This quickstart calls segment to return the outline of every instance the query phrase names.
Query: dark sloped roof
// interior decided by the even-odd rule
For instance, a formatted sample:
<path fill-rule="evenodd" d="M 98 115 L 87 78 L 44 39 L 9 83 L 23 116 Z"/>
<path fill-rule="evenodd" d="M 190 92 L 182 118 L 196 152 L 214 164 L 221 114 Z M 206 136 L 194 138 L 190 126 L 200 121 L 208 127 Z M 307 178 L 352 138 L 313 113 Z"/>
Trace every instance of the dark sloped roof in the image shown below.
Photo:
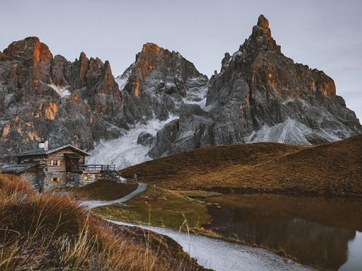
<path fill-rule="evenodd" d="M 13 173 L 18 174 L 22 172 L 26 171 L 26 170 L 38 165 L 38 163 L 36 162 L 31 162 L 31 163 L 13 164 L 4 164 L 0 165 L 0 171 L 4 173 Z"/>
<path fill-rule="evenodd" d="M 25 156 L 42 155 L 46 155 L 51 154 L 58 151 L 62 150 L 69 147 L 70 148 L 77 152 L 82 154 L 86 156 L 90 156 L 90 154 L 72 145 L 68 144 L 60 147 L 48 150 L 47 151 L 43 149 L 36 149 L 28 151 L 18 155 L 19 156 Z"/>

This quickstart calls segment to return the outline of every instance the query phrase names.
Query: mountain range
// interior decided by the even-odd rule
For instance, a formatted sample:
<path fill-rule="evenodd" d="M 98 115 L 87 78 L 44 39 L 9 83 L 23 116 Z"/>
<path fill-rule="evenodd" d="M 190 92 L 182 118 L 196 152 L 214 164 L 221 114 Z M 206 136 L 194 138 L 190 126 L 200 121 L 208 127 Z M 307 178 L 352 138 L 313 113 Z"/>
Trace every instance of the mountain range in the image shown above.
<path fill-rule="evenodd" d="M 155 44 L 147 43 L 136 56 L 135 60 L 121 76 L 113 77 L 110 63 L 96 58 L 88 58 L 83 52 L 73 63 L 59 55 L 53 56 L 48 47 L 35 36 L 12 42 L 0 55 L 0 153 L 12 155 L 36 148 L 39 141 L 47 139 L 52 147 L 69 144 L 88 151 L 94 150 L 90 162 L 114 163 L 119 168 L 155 158 L 208 146 L 261 142 L 274 142 L 306 145 L 337 141 L 361 134 L 362 127 L 354 112 L 347 108 L 344 99 L 336 94 L 334 80 L 323 72 L 295 62 L 282 53 L 281 48 L 273 38 L 267 19 L 261 14 L 249 37 L 233 54 L 226 53 L 221 62 L 221 68 L 209 78 L 198 71 L 194 65 L 179 53 L 162 48 Z"/>

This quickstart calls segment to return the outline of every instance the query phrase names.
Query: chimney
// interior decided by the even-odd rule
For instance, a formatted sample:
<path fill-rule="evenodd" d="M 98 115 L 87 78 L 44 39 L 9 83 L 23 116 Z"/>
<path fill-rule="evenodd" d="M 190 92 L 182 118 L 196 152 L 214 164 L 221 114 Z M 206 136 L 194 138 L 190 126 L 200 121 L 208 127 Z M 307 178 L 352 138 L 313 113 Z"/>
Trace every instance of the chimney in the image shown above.
<path fill-rule="evenodd" d="M 44 141 L 43 139 L 40 143 L 39 141 L 38 147 L 41 149 L 45 149 L 43 150 L 48 151 L 49 147 L 49 143 L 48 140 Z"/>
<path fill-rule="evenodd" d="M 44 149 L 44 144 L 43 139 L 40 143 L 39 141 L 38 148 L 40 149 Z"/>
<path fill-rule="evenodd" d="M 47 151 L 49 150 L 49 142 L 47 139 L 44 143 L 44 150 Z"/>

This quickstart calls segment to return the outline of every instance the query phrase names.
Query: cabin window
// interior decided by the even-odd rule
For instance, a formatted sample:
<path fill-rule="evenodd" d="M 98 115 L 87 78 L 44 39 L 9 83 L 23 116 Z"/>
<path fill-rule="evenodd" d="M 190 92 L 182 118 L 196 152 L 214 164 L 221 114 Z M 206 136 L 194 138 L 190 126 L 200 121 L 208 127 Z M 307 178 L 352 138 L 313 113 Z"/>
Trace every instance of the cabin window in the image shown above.
<path fill-rule="evenodd" d="M 52 177 L 51 180 L 51 182 L 59 182 L 60 180 L 60 178 L 58 177 Z"/>
<path fill-rule="evenodd" d="M 60 166 L 60 160 L 51 160 L 51 166 Z"/>

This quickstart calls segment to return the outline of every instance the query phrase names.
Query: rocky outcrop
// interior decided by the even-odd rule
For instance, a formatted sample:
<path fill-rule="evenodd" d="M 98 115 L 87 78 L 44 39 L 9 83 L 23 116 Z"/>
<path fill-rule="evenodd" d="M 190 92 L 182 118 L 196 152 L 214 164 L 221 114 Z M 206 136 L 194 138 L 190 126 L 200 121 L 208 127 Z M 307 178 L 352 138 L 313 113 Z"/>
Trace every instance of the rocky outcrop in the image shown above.
<path fill-rule="evenodd" d="M 207 104 L 216 118 L 216 124 L 214 128 L 216 144 L 228 144 L 245 142 L 268 141 L 275 141 L 296 144 L 312 144 L 343 139 L 362 132 L 361 125 L 353 112 L 347 108 L 342 97 L 337 96 L 334 81 L 323 72 L 316 69 L 311 69 L 305 65 L 294 63 L 292 59 L 285 57 L 272 37 L 267 19 L 261 15 L 249 38 L 222 68 L 223 71 L 211 78 L 207 99 Z M 234 130 L 235 139 L 226 140 L 216 135 L 226 128 L 228 130 Z"/>
<path fill-rule="evenodd" d="M 245 143 L 249 142 L 270 141 L 297 144 L 314 144 L 342 139 L 361 133 L 362 128 L 354 112 L 348 109 L 342 97 L 337 95 L 334 81 L 322 71 L 297 63 L 282 54 L 281 48 L 272 37 L 268 20 L 261 14 L 257 23 L 252 29 L 252 34 L 233 55 L 226 53 L 219 73 L 215 72 L 209 81 L 206 104 L 206 108 L 196 110 L 187 106 L 181 107 L 178 127 L 167 140 L 165 136 L 168 131 L 160 131 L 158 137 L 162 137 L 162 142 L 158 141 L 150 154 L 156 157 L 203 146 Z M 168 148 L 163 147 L 167 144 Z"/>
<path fill-rule="evenodd" d="M 108 60 L 104 63 L 99 59 L 89 59 L 82 52 L 79 59 L 72 63 L 59 55 L 54 57 L 47 46 L 39 41 L 38 37 L 29 37 L 24 40 L 13 42 L 3 52 L 0 59 L 0 129 L 1 133 L 0 142 L 0 153 L 15 153 L 34 148 L 41 139 L 50 139 L 50 145 L 57 146 L 69 143 L 86 150 L 92 150 L 95 142 L 101 138 L 109 139 L 119 137 L 127 126 L 123 114 L 123 98 L 115 81 Z"/>
<path fill-rule="evenodd" d="M 200 102 L 206 94 L 208 78 L 197 71 L 193 64 L 185 59 L 177 52 L 172 52 L 150 43 L 144 45 L 142 50 L 136 57 L 136 62 L 129 67 L 121 77 L 114 79 L 109 61 L 102 62 L 99 58 L 89 58 L 82 52 L 74 62 L 70 62 L 60 55 L 53 56 L 48 47 L 36 37 L 29 37 L 24 40 L 13 42 L 0 56 L 0 152 L 9 154 L 18 153 L 36 147 L 38 142 L 47 138 L 53 147 L 65 144 L 71 144 L 86 150 L 94 149 L 94 143 L 102 139 L 108 140 L 121 137 L 131 126 L 137 123 L 144 123 L 152 119 L 166 120 L 171 116 L 179 114 L 179 108 L 183 102 Z M 139 143 L 151 147 L 154 143 L 155 137 L 149 134 L 140 135 Z"/>
<path fill-rule="evenodd" d="M 118 80 L 121 89 L 123 90 L 127 107 L 125 110 L 125 115 L 128 123 L 134 123 L 142 121 L 146 121 L 155 118 L 161 120 L 167 120 L 170 115 L 178 114 L 180 105 L 185 100 L 196 102 L 201 100 L 206 91 L 208 79 L 205 75 L 199 73 L 193 64 L 182 57 L 180 53 L 164 49 L 152 43 L 148 43 L 143 46 L 141 53 L 137 54 L 135 63 L 130 66 Z"/>
<path fill-rule="evenodd" d="M 177 52 L 167 50 L 151 43 L 145 44 L 133 64 L 120 76 L 114 79 L 109 61 L 102 62 L 99 58 L 89 58 L 83 53 L 72 63 L 59 55 L 53 56 L 48 47 L 35 37 L 14 42 L 0 54 L 0 152 L 12 154 L 34 148 L 41 139 L 49 139 L 52 146 L 71 144 L 88 151 L 93 149 L 96 141 L 119 138 L 126 134 L 127 138 L 136 137 L 130 144 L 137 142 L 142 149 L 142 157 L 148 151 L 147 159 L 159 157 L 206 146 L 268 141 L 296 144 L 314 144 L 342 139 L 361 133 L 362 128 L 354 112 L 348 109 L 342 97 L 337 95 L 334 81 L 322 71 L 297 63 L 282 54 L 281 48 L 273 38 L 268 20 L 261 14 L 251 34 L 234 54 L 226 53 L 221 62 L 221 69 L 210 78 L 198 72 L 194 65 Z M 152 121 L 167 122 L 157 133 L 139 129 Z M 126 133 L 134 128 L 135 133 Z"/>

